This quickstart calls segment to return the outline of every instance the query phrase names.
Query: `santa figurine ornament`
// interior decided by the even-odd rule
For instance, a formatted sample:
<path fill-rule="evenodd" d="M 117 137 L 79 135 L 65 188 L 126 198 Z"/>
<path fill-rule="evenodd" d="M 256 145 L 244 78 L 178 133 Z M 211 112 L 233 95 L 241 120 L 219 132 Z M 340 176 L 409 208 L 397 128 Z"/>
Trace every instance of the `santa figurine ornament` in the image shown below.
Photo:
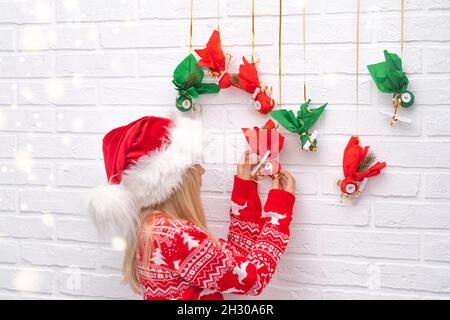
<path fill-rule="evenodd" d="M 408 78 L 405 72 L 403 72 L 401 58 L 397 55 L 384 50 L 385 61 L 367 66 L 371 76 L 379 90 L 384 93 L 389 93 L 393 94 L 392 102 L 394 109 L 394 113 L 392 116 L 391 126 L 395 126 L 398 120 L 409 124 L 412 122 L 411 119 L 397 115 L 397 112 L 400 107 L 404 108 L 408 108 L 413 105 L 415 98 L 411 91 L 407 90 L 409 82 Z"/>
<path fill-rule="evenodd" d="M 232 61 L 231 55 L 225 55 L 221 46 L 220 33 L 218 30 L 214 30 L 205 48 L 194 50 L 200 58 L 199 63 L 200 66 L 207 69 L 212 77 L 216 78 L 218 82 L 218 86 L 222 89 L 228 88 L 232 86 L 243 90 L 251 94 L 256 110 L 263 114 L 266 114 L 273 110 L 275 103 L 271 97 L 272 89 L 262 84 L 259 79 L 258 73 L 255 62 L 249 63 L 245 57 L 243 57 L 243 63 L 240 65 L 238 74 L 232 74 L 228 72 Z"/>
<path fill-rule="evenodd" d="M 260 177 L 267 176 L 273 177 L 277 176 L 281 168 L 280 164 L 277 160 L 278 155 L 283 147 L 285 138 L 279 132 L 275 124 L 272 120 L 268 120 L 262 128 L 256 127 L 252 129 L 248 128 L 242 128 L 244 135 L 251 150 L 259 156 L 259 161 L 252 171 L 252 175 L 257 182 Z"/>
<path fill-rule="evenodd" d="M 201 111 L 202 106 L 194 101 L 202 94 L 207 94 L 218 93 L 220 89 L 218 85 L 214 83 L 203 83 L 204 71 L 199 65 L 197 60 L 191 53 L 175 68 L 172 81 L 175 86 L 178 93 L 176 100 L 176 106 L 179 111 L 186 112 L 192 110 L 197 112 Z"/>
<path fill-rule="evenodd" d="M 373 153 L 369 153 L 369 146 L 363 147 L 360 146 L 359 136 L 352 136 L 349 141 L 344 151 L 343 162 L 343 167 L 344 179 L 337 180 L 337 185 L 341 188 L 341 197 L 358 197 L 363 190 L 368 180 L 368 178 L 376 176 L 386 167 L 386 162 L 378 162 L 374 164 L 375 156 Z"/>

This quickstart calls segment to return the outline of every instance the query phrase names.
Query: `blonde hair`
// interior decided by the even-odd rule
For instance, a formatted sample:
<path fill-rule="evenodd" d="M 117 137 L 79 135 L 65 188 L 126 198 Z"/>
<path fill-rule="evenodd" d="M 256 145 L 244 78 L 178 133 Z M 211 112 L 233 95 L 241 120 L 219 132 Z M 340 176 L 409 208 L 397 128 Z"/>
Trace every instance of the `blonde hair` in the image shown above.
<path fill-rule="evenodd" d="M 215 237 L 210 234 L 207 230 L 205 217 L 200 197 L 200 175 L 195 167 L 192 167 L 187 170 L 183 177 L 181 185 L 172 195 L 169 199 L 162 203 L 151 207 L 141 209 L 140 216 L 140 221 L 136 230 L 128 235 L 127 242 L 127 246 L 123 263 L 123 269 L 124 283 L 128 284 L 136 293 L 141 293 L 142 290 L 137 266 L 138 258 L 138 252 L 140 245 L 144 245 L 144 252 L 145 256 L 142 260 L 146 262 L 151 255 L 151 249 L 152 237 L 151 233 L 153 218 L 155 213 L 162 213 L 173 219 L 183 219 L 193 223 L 202 229 L 208 234 L 209 238 L 216 242 Z"/>

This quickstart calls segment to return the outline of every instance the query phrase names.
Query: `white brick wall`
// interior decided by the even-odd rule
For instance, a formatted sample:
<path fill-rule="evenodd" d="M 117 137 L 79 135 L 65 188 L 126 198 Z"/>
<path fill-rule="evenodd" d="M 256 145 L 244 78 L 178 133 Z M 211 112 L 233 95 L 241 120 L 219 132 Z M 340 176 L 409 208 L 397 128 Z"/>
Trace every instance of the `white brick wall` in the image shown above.
<path fill-rule="evenodd" d="M 411 126 L 389 127 L 389 120 L 378 113 L 380 109 L 391 111 L 390 96 L 377 92 L 364 65 L 382 60 L 382 49 L 399 52 L 400 1 L 384 0 L 361 1 L 360 132 L 364 144 L 370 144 L 380 159 L 388 161 L 389 167 L 369 183 L 362 198 L 354 204 L 340 202 L 335 182 L 341 175 L 341 158 L 346 141 L 355 128 L 355 51 L 355 1 L 308 0 L 307 38 L 310 43 L 307 49 L 308 65 L 304 66 L 301 39 L 300 1 L 286 0 L 284 10 L 284 103 L 295 108 L 302 100 L 303 73 L 307 74 L 309 96 L 317 103 L 328 101 L 329 106 L 318 126 L 320 132 L 319 151 L 313 154 L 300 152 L 296 138 L 289 135 L 281 162 L 296 175 L 298 183 L 297 200 L 291 241 L 274 279 L 262 296 L 266 298 L 311 299 L 412 299 L 450 298 L 450 25 L 450 2 L 446 0 L 406 0 L 404 66 L 410 77 L 412 91 L 416 94 L 416 105 L 403 113 L 415 121 Z M 102 168 L 101 137 L 110 129 L 145 115 L 165 115 L 173 108 L 175 93 L 170 80 L 175 65 L 188 53 L 188 0 L 0 0 L 0 298 L 102 298 L 139 298 L 120 284 L 121 253 L 114 250 L 109 242 L 98 237 L 81 204 L 84 193 L 91 187 L 104 182 L 105 176 Z M 212 144 L 206 157 L 203 200 L 211 229 L 222 237 L 226 234 L 228 201 L 231 189 L 235 153 L 246 146 L 239 128 L 261 124 L 265 121 L 249 105 L 247 94 L 231 89 L 216 96 L 201 97 L 204 113 L 196 115 L 211 133 Z M 261 57 L 260 69 L 264 81 L 277 88 L 277 0 L 260 0 L 256 7 L 256 54 Z M 223 45 L 237 57 L 250 54 L 250 1 L 220 0 Z M 217 0 L 196 0 L 193 43 L 197 46 L 204 45 L 217 22 Z M 264 199 L 270 187 L 264 183 L 260 189 Z"/>

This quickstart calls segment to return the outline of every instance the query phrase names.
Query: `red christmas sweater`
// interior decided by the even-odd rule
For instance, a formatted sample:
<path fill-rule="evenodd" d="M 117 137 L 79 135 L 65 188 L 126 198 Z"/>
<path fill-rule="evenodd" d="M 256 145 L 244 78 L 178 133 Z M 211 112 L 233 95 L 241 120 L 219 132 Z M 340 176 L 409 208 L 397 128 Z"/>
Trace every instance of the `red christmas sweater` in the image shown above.
<path fill-rule="evenodd" d="M 240 179 L 235 175 L 231 203 L 230 216 L 231 222 L 229 228 L 228 241 L 219 238 L 219 244 L 210 240 L 204 230 L 190 222 L 179 219 L 172 219 L 163 214 L 156 214 L 149 225 L 143 225 L 141 239 L 145 239 L 146 231 L 152 234 L 152 255 L 144 255 L 144 245 L 140 241 L 137 259 L 138 272 L 143 291 L 144 299 L 186 299 L 190 300 L 205 299 L 223 299 L 222 293 L 249 295 L 259 295 L 268 284 L 287 245 L 290 235 L 289 227 L 292 219 L 292 213 L 295 197 L 289 192 L 271 189 L 263 211 L 255 182 Z M 145 261 L 144 256 L 150 257 Z"/>

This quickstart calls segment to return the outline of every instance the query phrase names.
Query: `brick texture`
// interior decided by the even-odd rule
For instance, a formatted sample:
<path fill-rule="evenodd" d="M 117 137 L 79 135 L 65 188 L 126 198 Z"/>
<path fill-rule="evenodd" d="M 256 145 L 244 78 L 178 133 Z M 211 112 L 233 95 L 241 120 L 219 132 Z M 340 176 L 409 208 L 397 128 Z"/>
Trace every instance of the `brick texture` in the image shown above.
<path fill-rule="evenodd" d="M 297 177 L 297 199 L 290 243 L 273 280 L 261 297 L 279 299 L 450 299 L 450 3 L 446 0 L 405 0 L 405 34 L 404 67 L 410 78 L 410 87 L 417 97 L 414 107 L 400 112 L 414 121 L 411 125 L 400 124 L 394 130 L 379 110 L 391 111 L 391 97 L 378 91 L 369 76 L 365 65 L 381 61 L 383 49 L 400 53 L 400 2 L 387 0 L 362 1 L 361 6 L 359 109 L 359 130 L 363 143 L 371 146 L 379 159 L 389 162 L 383 174 L 369 182 L 362 197 L 355 203 L 341 202 L 335 182 L 341 175 L 342 152 L 349 135 L 355 134 L 355 2 L 351 0 L 333 1 L 307 1 L 307 64 L 303 63 L 301 1 L 285 0 L 284 4 L 283 63 L 283 101 L 288 108 L 296 108 L 302 100 L 303 75 L 307 79 L 308 94 L 314 103 L 328 102 L 329 106 L 316 127 L 320 131 L 318 152 L 309 154 L 299 151 L 298 137 L 288 134 L 280 162 Z M 121 283 L 122 252 L 120 246 L 98 236 L 83 206 L 83 197 L 88 189 L 105 182 L 100 140 L 107 131 L 145 115 L 166 115 L 173 111 L 176 93 L 171 82 L 172 70 L 189 50 L 189 2 L 174 0 L 1 0 L 0 5 L 0 298 L 140 299 Z M 230 88 L 217 95 L 202 96 L 203 113 L 190 115 L 202 121 L 210 142 L 204 154 L 203 203 L 211 231 L 221 236 L 226 235 L 228 206 L 236 160 L 246 146 L 240 128 L 263 124 L 265 120 L 252 109 L 248 95 Z M 235 70 L 242 55 L 249 55 L 251 47 L 251 2 L 239 0 L 195 0 L 193 46 L 203 46 L 217 23 L 219 3 L 222 39 L 225 51 L 233 53 Z M 262 81 L 272 86 L 277 98 L 278 46 L 277 31 L 278 0 L 261 0 L 256 3 L 256 49 Z M 270 189 L 270 181 L 264 181 L 259 187 L 263 200 Z"/>

